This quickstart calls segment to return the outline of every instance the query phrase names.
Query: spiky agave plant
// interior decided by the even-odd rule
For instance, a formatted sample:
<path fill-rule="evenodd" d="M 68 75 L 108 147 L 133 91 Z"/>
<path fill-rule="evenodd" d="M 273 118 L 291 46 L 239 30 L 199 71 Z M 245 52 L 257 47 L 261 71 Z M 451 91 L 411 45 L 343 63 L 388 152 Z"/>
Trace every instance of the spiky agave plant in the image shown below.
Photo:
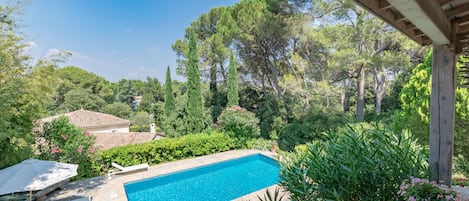
<path fill-rule="evenodd" d="M 279 188 L 277 186 L 272 194 L 268 189 L 267 189 L 263 197 L 257 196 L 259 200 L 260 201 L 282 201 L 285 197 L 286 193 Z"/>

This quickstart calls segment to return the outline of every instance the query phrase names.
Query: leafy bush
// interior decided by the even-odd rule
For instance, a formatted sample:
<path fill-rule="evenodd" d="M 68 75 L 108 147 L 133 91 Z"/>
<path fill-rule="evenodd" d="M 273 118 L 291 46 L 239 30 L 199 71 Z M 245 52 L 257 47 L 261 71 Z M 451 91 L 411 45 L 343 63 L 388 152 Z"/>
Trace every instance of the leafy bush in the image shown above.
<path fill-rule="evenodd" d="M 402 197 L 403 200 L 408 201 L 426 200 L 439 201 L 450 201 L 463 200 L 456 191 L 450 189 L 446 186 L 442 186 L 438 185 L 434 181 L 430 182 L 425 179 L 415 178 L 411 177 L 410 179 L 406 179 L 401 183 L 398 195 Z"/>
<path fill-rule="evenodd" d="M 129 127 L 130 131 L 131 132 L 150 132 L 150 125 L 132 125 Z"/>
<path fill-rule="evenodd" d="M 38 134 L 39 138 L 42 142 L 38 143 L 38 147 L 40 151 L 39 159 L 58 161 L 62 162 L 79 164 L 77 179 L 94 176 L 98 173 L 90 170 L 92 165 L 91 161 L 95 151 L 94 142 L 95 138 L 89 132 L 85 132 L 69 122 L 68 117 L 61 117 L 53 121 L 44 123 L 43 127 L 43 131 Z"/>
<path fill-rule="evenodd" d="M 273 141 L 260 138 L 256 139 L 251 139 L 246 141 L 246 148 L 251 149 L 256 149 L 260 150 L 267 151 L 271 149 L 273 143 L 274 143 Z"/>
<path fill-rule="evenodd" d="M 431 78 L 432 56 L 430 51 L 425 55 L 424 62 L 414 68 L 408 82 L 403 87 L 400 95 L 401 107 L 400 111 L 396 111 L 392 118 L 392 126 L 394 131 L 400 131 L 403 129 L 407 129 L 412 132 L 421 144 L 428 145 L 429 141 L 429 133 L 431 84 Z M 466 125 L 469 120 L 469 89 L 465 88 L 457 88 L 455 93 L 456 99 L 455 105 L 454 156 L 462 155 L 466 158 L 469 158 L 469 143 L 466 142 L 469 140 L 469 127 Z M 457 76 L 457 83 L 462 84 L 464 81 L 461 76 Z M 459 68 L 464 65 L 463 62 L 458 62 L 456 66 Z M 459 57 L 457 61 L 464 61 L 464 58 Z"/>
<path fill-rule="evenodd" d="M 107 114 L 111 114 L 118 117 L 122 118 L 127 119 L 129 118 L 131 113 L 132 113 L 132 110 L 130 106 L 124 103 L 119 102 L 115 102 L 115 103 L 108 104 L 103 106 L 100 111 Z"/>
<path fill-rule="evenodd" d="M 170 112 L 169 116 L 164 116 L 162 120 L 162 127 L 166 137 L 180 137 L 184 135 L 192 134 L 192 127 L 188 124 L 187 101 L 187 95 L 180 95 L 176 100 L 175 109 Z M 210 114 L 210 110 L 204 110 L 202 116 L 203 116 L 204 126 L 207 128 L 212 124 Z"/>
<path fill-rule="evenodd" d="M 280 131 L 279 138 L 279 145 L 280 149 L 284 150 L 289 151 L 293 150 L 296 145 L 301 144 L 305 144 L 314 140 L 323 139 L 322 132 L 332 131 L 334 129 L 342 126 L 351 121 L 347 115 L 331 109 L 313 109 L 306 115 L 291 123 L 287 125 Z"/>
<path fill-rule="evenodd" d="M 130 127 L 131 132 L 150 132 L 150 124 L 152 119 L 148 113 L 146 112 L 138 112 L 132 119 L 132 123 Z"/>
<path fill-rule="evenodd" d="M 409 132 L 396 135 L 385 129 L 376 126 L 368 129 L 355 130 L 351 127 L 334 132 L 327 133 L 329 140 L 325 141 L 316 141 L 308 145 L 307 150 L 299 153 L 294 153 L 287 157 L 286 163 L 282 165 L 280 176 L 282 185 L 290 192 L 293 200 L 393 200 L 397 195 L 399 189 L 397 184 L 409 176 L 425 175 L 428 166 L 426 150 L 413 140 Z"/>
<path fill-rule="evenodd" d="M 225 109 L 222 113 L 218 119 L 219 126 L 223 131 L 232 137 L 242 138 L 246 139 L 247 138 L 255 138 L 260 136 L 259 125 L 258 127 L 259 121 L 255 116 L 255 114 L 239 106 L 233 106 Z"/>
<path fill-rule="evenodd" d="M 462 155 L 457 155 L 459 156 L 454 157 L 454 162 L 453 164 L 454 168 L 454 172 L 461 174 L 466 177 L 469 177 L 469 160 L 467 159 Z"/>
<path fill-rule="evenodd" d="M 110 168 L 111 162 L 116 162 L 124 166 L 134 165 L 143 163 L 156 164 L 188 158 L 192 157 L 205 155 L 230 150 L 235 147 L 235 140 L 222 133 L 214 133 L 208 134 L 204 133 L 198 134 L 192 134 L 177 138 L 167 138 L 146 143 L 122 146 L 102 151 L 100 156 L 101 158 L 98 164 L 102 164 L 103 166 L 96 165 L 96 168 L 104 173 L 104 171 Z"/>

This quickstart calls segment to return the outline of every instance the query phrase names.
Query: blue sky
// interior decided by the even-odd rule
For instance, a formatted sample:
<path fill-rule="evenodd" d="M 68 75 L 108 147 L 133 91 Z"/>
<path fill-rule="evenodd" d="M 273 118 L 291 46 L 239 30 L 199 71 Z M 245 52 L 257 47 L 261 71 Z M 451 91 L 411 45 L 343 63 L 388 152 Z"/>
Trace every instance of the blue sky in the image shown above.
<path fill-rule="evenodd" d="M 73 65 L 94 73 L 105 78 L 110 81 L 115 82 L 123 78 L 128 79 L 144 79 L 148 76 L 157 78 L 163 83 L 167 65 L 171 66 L 173 79 L 184 80 L 186 79 L 175 74 L 176 62 L 176 56 L 171 47 L 176 40 L 183 38 L 186 27 L 203 13 L 207 13 L 213 7 L 234 5 L 239 0 L 33 0 L 24 8 L 24 15 L 20 17 L 25 26 L 22 30 L 30 46 L 30 52 L 36 59 L 61 50 L 73 51 L 73 56 L 65 63 L 59 66 Z"/>

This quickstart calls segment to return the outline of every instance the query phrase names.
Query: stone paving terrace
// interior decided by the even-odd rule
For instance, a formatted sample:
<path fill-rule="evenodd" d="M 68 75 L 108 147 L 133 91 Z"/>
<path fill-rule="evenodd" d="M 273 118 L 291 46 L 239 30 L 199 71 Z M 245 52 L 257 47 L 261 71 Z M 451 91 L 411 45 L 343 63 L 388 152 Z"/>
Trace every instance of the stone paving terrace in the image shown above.
<path fill-rule="evenodd" d="M 166 174 L 182 170 L 210 164 L 249 155 L 259 153 L 272 157 L 274 156 L 271 152 L 267 152 L 255 150 L 234 150 L 230 151 L 187 159 L 151 166 L 148 171 L 133 173 L 122 175 L 114 175 L 111 180 L 106 176 L 97 177 L 79 181 L 69 183 L 61 190 L 57 190 L 48 195 L 46 200 L 55 201 L 67 201 L 83 197 L 87 197 L 91 196 L 93 201 L 127 201 L 123 184 L 125 183 Z M 236 199 L 237 201 L 254 200 L 258 200 L 257 195 L 263 196 L 266 189 L 258 191 Z M 269 187 L 270 192 L 275 189 L 276 185 Z"/>

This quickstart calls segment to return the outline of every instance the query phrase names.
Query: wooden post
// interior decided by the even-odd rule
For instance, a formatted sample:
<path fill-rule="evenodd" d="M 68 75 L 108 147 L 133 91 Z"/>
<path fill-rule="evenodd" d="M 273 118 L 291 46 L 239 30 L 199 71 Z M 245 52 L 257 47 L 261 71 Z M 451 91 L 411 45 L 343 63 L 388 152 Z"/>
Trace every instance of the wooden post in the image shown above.
<path fill-rule="evenodd" d="M 451 187 L 453 146 L 455 113 L 455 91 L 456 87 L 455 76 L 455 65 L 456 55 L 452 46 L 433 44 L 432 75 L 432 80 L 430 108 L 430 180 L 431 180 Z"/>

